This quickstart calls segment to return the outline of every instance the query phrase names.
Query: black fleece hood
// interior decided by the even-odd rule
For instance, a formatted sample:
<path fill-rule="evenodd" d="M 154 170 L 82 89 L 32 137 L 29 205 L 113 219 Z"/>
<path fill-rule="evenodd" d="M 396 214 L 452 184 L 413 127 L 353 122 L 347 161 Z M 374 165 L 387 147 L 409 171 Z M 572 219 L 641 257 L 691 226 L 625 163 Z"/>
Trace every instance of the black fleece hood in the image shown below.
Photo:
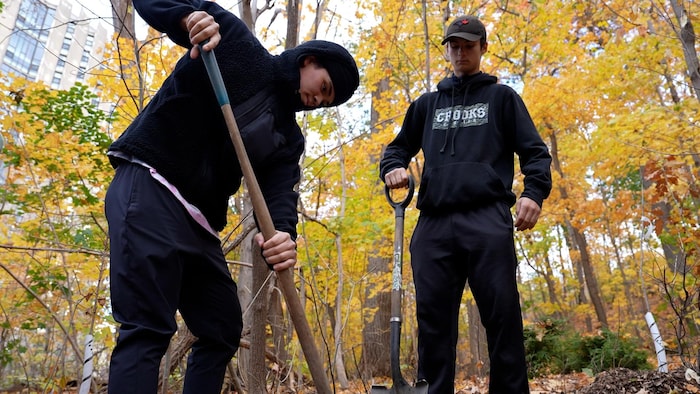
<path fill-rule="evenodd" d="M 327 70 L 332 81 L 335 92 L 335 97 L 330 106 L 336 106 L 345 103 L 353 94 L 359 85 L 359 72 L 355 60 L 345 48 L 333 42 L 322 40 L 312 40 L 303 43 L 294 48 L 286 50 L 279 56 L 285 60 L 292 60 L 299 67 L 307 56 L 315 56 L 319 64 Z"/>

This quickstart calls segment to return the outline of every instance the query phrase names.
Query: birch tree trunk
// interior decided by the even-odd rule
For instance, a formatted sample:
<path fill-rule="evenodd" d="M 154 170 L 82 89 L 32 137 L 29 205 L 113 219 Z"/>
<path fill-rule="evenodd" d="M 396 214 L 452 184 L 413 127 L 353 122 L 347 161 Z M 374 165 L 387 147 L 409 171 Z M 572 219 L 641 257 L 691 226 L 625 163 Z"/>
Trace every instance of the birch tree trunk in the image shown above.
<path fill-rule="evenodd" d="M 334 333 L 335 344 L 334 359 L 336 376 L 341 389 L 348 389 L 348 382 L 344 364 L 343 333 L 343 321 L 342 317 L 343 305 L 344 279 L 343 249 L 342 246 L 342 234 L 339 232 L 335 234 L 335 240 L 337 259 L 337 278 L 338 278 L 336 299 Z M 341 183 L 342 192 L 340 202 L 339 217 L 341 220 L 345 217 L 346 195 L 346 186 L 347 182 L 345 168 L 345 160 L 341 130 L 338 130 L 338 142 Z M 342 120 L 338 118 L 338 124 L 343 124 Z"/>

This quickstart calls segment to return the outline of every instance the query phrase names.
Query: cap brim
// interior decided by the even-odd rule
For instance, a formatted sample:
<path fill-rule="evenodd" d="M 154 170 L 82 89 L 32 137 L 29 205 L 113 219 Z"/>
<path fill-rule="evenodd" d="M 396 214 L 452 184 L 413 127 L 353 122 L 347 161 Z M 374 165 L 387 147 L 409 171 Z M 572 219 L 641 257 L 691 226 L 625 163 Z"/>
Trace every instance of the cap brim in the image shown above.
<path fill-rule="evenodd" d="M 451 34 L 444 38 L 443 42 L 442 40 L 442 45 L 443 45 L 451 39 L 454 38 L 460 38 L 464 39 L 468 41 L 477 41 L 481 40 L 481 36 L 477 34 L 468 33 L 464 32 L 458 32 Z"/>

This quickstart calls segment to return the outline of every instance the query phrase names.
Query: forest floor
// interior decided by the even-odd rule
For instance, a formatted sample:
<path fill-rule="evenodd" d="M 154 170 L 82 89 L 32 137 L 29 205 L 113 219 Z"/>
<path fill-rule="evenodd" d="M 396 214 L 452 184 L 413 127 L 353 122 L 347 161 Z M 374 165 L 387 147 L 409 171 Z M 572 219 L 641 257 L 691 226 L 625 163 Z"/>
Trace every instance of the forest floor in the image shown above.
<path fill-rule="evenodd" d="M 611 393 L 662 394 L 700 393 L 700 379 L 690 371 L 690 373 L 683 369 L 678 369 L 665 373 L 654 370 L 650 371 L 635 371 L 622 368 L 618 368 L 598 374 L 592 382 L 579 389 L 576 393 L 581 394 Z"/>
<path fill-rule="evenodd" d="M 676 369 L 666 373 L 655 371 L 635 371 L 623 368 L 617 368 L 592 376 L 582 373 L 544 377 L 534 379 L 530 381 L 531 394 L 687 394 L 685 393 L 700 394 L 700 382 L 691 377 L 686 378 L 686 369 Z M 472 378 L 456 382 L 456 394 L 486 394 L 488 390 L 488 378 Z M 369 392 L 369 387 L 355 387 L 348 390 L 339 391 L 338 394 L 356 394 Z M 391 387 L 390 381 L 387 388 Z"/>
<path fill-rule="evenodd" d="M 700 394 L 700 377 L 680 368 L 666 373 L 655 371 L 635 371 L 623 368 L 617 368 L 597 374 L 593 377 L 583 373 L 553 376 L 537 378 L 530 381 L 531 394 L 696 394 Z M 457 381 L 455 394 L 486 394 L 488 390 L 488 378 L 472 378 Z M 371 387 L 367 383 L 353 381 L 347 390 L 336 390 L 336 394 L 365 394 L 370 392 Z M 45 391 L 9 390 L 0 388 L 0 394 L 31 394 L 46 393 Z M 299 394 L 312 394 L 316 392 L 313 388 L 293 392 Z M 77 394 L 77 389 L 62 391 L 62 394 Z M 279 391 L 275 394 L 287 394 L 293 391 Z M 386 388 L 392 388 L 389 380 L 387 384 Z M 230 394 L 236 394 L 233 390 Z"/>

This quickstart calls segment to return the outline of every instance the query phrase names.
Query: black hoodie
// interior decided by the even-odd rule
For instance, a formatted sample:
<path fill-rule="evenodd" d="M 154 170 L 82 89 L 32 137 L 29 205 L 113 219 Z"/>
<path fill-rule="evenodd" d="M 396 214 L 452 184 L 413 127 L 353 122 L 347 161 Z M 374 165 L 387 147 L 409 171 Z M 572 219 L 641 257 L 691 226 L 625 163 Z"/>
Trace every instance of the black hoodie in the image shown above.
<path fill-rule="evenodd" d="M 306 43 L 275 56 L 267 51 L 239 18 L 209 0 L 133 0 L 134 7 L 148 24 L 169 36 L 176 43 L 187 48 L 192 47 L 187 33 L 180 24 L 183 17 L 197 10 L 207 11 L 219 23 L 222 39 L 214 50 L 238 125 L 276 229 L 296 236 L 298 194 L 293 189 L 300 179 L 299 160 L 304 148 L 304 140 L 294 113 L 304 108 L 298 94 L 300 60 L 309 53 L 330 61 L 347 58 L 352 59 L 345 49 L 335 44 L 317 40 Z M 152 166 L 180 191 L 185 199 L 200 209 L 214 230 L 220 231 L 225 226 L 229 197 L 240 188 L 242 173 L 222 113 L 201 58 L 191 59 L 188 52 L 178 62 L 155 96 L 120 137 L 111 145 L 110 150 L 130 155 Z M 356 79 L 347 84 L 351 95 L 357 86 Z M 113 165 L 117 166 L 120 160 L 112 158 Z M 335 101 L 348 100 L 346 94 Z"/>
<path fill-rule="evenodd" d="M 532 199 L 541 206 L 551 189 L 550 155 L 547 147 L 538 133 L 520 96 L 508 86 L 497 84 L 497 78 L 484 72 L 462 78 L 452 77 L 444 79 L 438 84 L 437 91 L 424 94 L 410 105 L 399 133 L 386 149 L 380 164 L 380 175 L 383 180 L 386 173 L 396 168 L 406 168 L 412 158 L 422 149 L 425 161 L 417 203 L 417 207 L 424 212 L 442 212 L 469 209 L 499 200 L 512 207 L 516 199 L 512 189 L 514 174 L 514 153 L 519 157 L 521 170 L 524 175 L 524 189 L 522 196 Z"/>

